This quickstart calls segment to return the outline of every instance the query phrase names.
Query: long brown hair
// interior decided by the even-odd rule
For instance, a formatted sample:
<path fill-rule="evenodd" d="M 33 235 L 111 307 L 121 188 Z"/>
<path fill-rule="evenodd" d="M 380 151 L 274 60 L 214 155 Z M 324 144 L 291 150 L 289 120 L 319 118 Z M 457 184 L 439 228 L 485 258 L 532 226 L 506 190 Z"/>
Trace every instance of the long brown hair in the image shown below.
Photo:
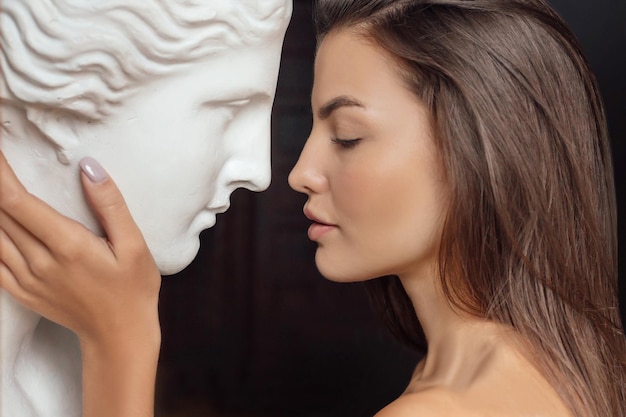
<path fill-rule="evenodd" d="M 529 355 L 576 417 L 626 416 L 626 344 L 618 310 L 616 208 L 610 147 L 603 107 L 593 75 L 572 32 L 544 0 L 320 0 L 314 13 L 319 43 L 329 31 L 349 28 L 378 44 L 393 56 L 408 88 L 429 106 L 452 197 L 445 223 L 439 255 L 440 277 L 449 302 L 469 313 L 512 326 L 527 340 Z M 399 338 L 419 347 L 422 333 L 409 300 L 395 276 L 367 282 L 374 300 Z"/>

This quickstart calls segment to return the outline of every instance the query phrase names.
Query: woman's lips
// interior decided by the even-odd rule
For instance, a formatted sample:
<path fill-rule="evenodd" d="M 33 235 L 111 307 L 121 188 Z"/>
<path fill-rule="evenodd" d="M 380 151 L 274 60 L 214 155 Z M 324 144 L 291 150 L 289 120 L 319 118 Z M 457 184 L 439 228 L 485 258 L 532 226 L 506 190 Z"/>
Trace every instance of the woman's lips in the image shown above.
<path fill-rule="evenodd" d="M 329 232 L 338 227 L 332 224 L 327 223 L 315 216 L 306 206 L 303 211 L 306 217 L 313 222 L 308 230 L 308 236 L 310 240 L 316 241 Z"/>
<path fill-rule="evenodd" d="M 336 226 L 318 223 L 314 223 L 309 226 L 308 232 L 308 236 L 310 240 L 315 241 L 319 240 L 323 236 L 327 233 L 336 228 Z"/>

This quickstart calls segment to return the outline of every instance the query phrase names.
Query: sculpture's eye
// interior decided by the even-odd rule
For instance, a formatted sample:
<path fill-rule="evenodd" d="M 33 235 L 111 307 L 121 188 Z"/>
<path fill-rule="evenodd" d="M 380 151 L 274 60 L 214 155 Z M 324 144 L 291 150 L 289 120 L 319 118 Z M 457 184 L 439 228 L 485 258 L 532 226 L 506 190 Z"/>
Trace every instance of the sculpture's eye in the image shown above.
<path fill-rule="evenodd" d="M 251 102 L 251 98 L 245 98 L 243 99 L 239 99 L 227 101 L 223 105 L 227 112 L 228 110 L 228 115 L 227 122 L 231 122 L 235 117 L 239 111 Z"/>
<path fill-rule="evenodd" d="M 244 98 L 223 99 L 213 100 L 207 101 L 202 104 L 203 107 L 208 107 L 213 109 L 224 108 L 229 108 L 236 109 L 244 106 L 248 104 L 252 101 L 253 97 L 246 97 Z"/>
<path fill-rule="evenodd" d="M 201 106 L 209 112 L 209 117 L 212 121 L 212 126 L 224 132 L 229 129 L 230 125 L 240 119 L 241 121 L 251 122 L 250 117 L 255 114 L 265 113 L 265 108 L 271 109 L 271 104 L 274 96 L 261 92 L 257 92 L 245 91 L 238 94 L 232 94 L 203 102 Z"/>
<path fill-rule="evenodd" d="M 232 121 L 241 109 L 251 103 L 252 99 L 253 98 L 248 97 L 244 98 L 241 98 L 213 100 L 203 103 L 202 107 L 208 108 L 213 116 L 219 118 L 220 122 L 224 124 L 224 128 Z"/>
<path fill-rule="evenodd" d="M 235 107 L 241 107 L 251 102 L 251 98 L 245 98 L 243 99 L 233 100 L 229 102 L 228 103 L 227 105 Z"/>

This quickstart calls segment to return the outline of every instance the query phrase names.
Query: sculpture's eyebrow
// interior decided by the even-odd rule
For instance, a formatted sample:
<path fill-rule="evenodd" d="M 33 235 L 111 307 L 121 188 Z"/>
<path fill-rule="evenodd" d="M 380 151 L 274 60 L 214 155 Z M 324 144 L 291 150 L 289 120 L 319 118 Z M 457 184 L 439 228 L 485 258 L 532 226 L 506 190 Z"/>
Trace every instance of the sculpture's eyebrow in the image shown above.
<path fill-rule="evenodd" d="M 358 100 L 352 97 L 343 95 L 334 98 L 329 101 L 320 108 L 318 112 L 318 117 L 322 120 L 326 119 L 338 108 L 347 106 L 365 108 L 365 105 Z"/>

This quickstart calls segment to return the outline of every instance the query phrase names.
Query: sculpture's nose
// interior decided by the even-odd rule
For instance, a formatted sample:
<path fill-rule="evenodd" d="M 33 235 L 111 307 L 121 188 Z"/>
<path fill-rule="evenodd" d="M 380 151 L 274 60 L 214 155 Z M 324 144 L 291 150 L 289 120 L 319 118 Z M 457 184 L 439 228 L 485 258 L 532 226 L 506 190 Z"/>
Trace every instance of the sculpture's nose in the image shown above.
<path fill-rule="evenodd" d="M 250 147 L 250 151 L 239 155 L 235 158 L 232 158 L 225 164 L 224 171 L 227 187 L 232 190 L 239 188 L 245 188 L 257 192 L 263 191 L 269 187 L 271 179 L 270 147 L 268 138 L 267 145 L 260 146 L 260 144 Z"/>
<path fill-rule="evenodd" d="M 270 115 L 269 111 L 256 116 L 256 123 L 248 119 L 246 123 L 241 123 L 241 127 L 232 138 L 227 138 L 230 156 L 223 167 L 223 176 L 229 189 L 244 188 L 258 192 L 268 188 L 271 181 L 271 168 Z"/>

